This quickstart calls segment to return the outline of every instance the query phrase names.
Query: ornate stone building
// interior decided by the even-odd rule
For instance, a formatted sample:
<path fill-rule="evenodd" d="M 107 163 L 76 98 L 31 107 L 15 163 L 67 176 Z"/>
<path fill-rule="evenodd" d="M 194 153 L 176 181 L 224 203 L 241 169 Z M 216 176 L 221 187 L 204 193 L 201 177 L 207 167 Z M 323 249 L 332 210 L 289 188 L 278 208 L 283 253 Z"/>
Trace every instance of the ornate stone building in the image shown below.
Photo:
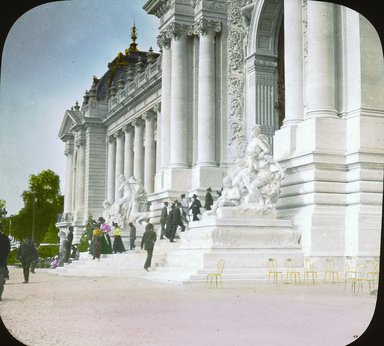
<path fill-rule="evenodd" d="M 179 197 L 181 193 L 202 195 L 208 186 L 220 190 L 223 178 L 237 157 L 243 157 L 250 128 L 258 123 L 273 145 L 274 157 L 287 171 L 278 205 L 278 216 L 292 220 L 301 234 L 303 253 L 322 256 L 342 256 L 346 255 L 375 256 L 379 255 L 383 188 L 384 142 L 384 66 L 380 40 L 372 25 L 362 16 L 350 9 L 333 4 L 306 0 L 148 0 L 143 7 L 146 12 L 159 18 L 158 44 L 161 53 L 137 51 L 135 27 L 133 29 L 131 46 L 110 63 L 104 76 L 94 80 L 90 90 L 85 93 L 83 104 L 66 111 L 59 136 L 66 143 L 67 173 L 64 214 L 71 217 L 64 218 L 61 227 L 74 224 L 77 241 L 90 213 L 97 218 L 103 213 L 103 200 L 115 201 L 119 196 L 117 182 L 119 175 L 134 176 L 145 186 L 155 222 L 163 200 Z"/>

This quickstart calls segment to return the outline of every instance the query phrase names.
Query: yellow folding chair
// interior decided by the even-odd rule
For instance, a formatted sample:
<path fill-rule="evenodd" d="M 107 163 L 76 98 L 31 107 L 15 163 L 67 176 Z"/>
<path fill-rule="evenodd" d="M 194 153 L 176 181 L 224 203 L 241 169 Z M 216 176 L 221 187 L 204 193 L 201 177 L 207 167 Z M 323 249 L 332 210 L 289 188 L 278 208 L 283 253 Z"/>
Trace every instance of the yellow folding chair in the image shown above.
<path fill-rule="evenodd" d="M 358 259 L 355 257 L 350 256 L 346 256 L 345 265 L 345 275 L 344 284 L 345 282 L 344 289 L 345 289 L 348 282 L 352 282 L 352 281 L 362 275 L 359 272 L 358 263 Z"/>
<path fill-rule="evenodd" d="M 294 264 L 294 262 L 292 258 L 288 258 L 285 260 L 286 272 L 286 283 L 288 283 L 288 276 L 290 279 L 290 283 L 293 283 L 293 278 L 295 282 L 295 285 L 297 282 L 297 280 L 299 284 L 301 282 L 300 273 L 299 271 L 295 269 Z"/>
<path fill-rule="evenodd" d="M 207 274 L 205 285 L 207 285 L 209 278 L 210 280 L 210 284 L 212 288 L 212 284 L 214 278 L 215 279 L 216 289 L 218 286 L 218 279 L 220 279 L 220 283 L 222 286 L 222 275 L 225 264 L 225 260 L 224 259 L 220 259 L 217 264 L 217 271 L 215 272 L 211 272 Z"/>
<path fill-rule="evenodd" d="M 329 258 L 325 258 L 327 259 L 324 259 L 325 275 L 324 281 L 327 282 L 328 277 L 330 281 L 331 277 L 332 278 L 332 282 L 335 283 L 335 276 L 337 279 L 336 283 L 337 282 L 339 282 L 339 277 L 338 273 L 334 268 L 334 263 L 333 259 Z"/>
<path fill-rule="evenodd" d="M 283 282 L 282 273 L 281 271 L 277 271 L 277 262 L 275 258 L 269 258 L 267 262 L 268 270 L 268 284 L 272 275 L 274 282 L 275 283 L 277 284 L 279 274 L 282 282 Z"/>
<path fill-rule="evenodd" d="M 312 279 L 312 283 L 315 283 L 317 279 L 317 271 L 314 270 L 314 264 L 309 257 L 305 257 L 307 258 L 304 258 L 304 282 L 306 283 L 310 281 L 309 278 L 310 275 Z"/>
<path fill-rule="evenodd" d="M 376 257 L 372 259 L 366 261 L 366 270 L 367 270 L 366 274 L 367 278 L 372 279 L 373 284 L 376 284 L 376 281 L 378 284 L 379 274 L 379 267 L 380 265 L 379 258 Z"/>

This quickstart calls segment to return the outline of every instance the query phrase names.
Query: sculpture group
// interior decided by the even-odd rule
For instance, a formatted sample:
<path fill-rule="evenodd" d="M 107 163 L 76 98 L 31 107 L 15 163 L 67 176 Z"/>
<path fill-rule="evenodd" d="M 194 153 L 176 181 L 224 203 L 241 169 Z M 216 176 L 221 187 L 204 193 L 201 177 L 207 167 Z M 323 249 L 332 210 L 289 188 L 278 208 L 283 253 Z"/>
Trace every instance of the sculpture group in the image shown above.
<path fill-rule="evenodd" d="M 119 178 L 120 183 L 118 191 L 122 193 L 122 197 L 116 200 L 113 204 L 108 200 L 104 201 L 103 205 L 104 209 L 103 216 L 107 224 L 117 223 L 121 227 L 127 227 L 128 222 L 142 219 L 148 211 L 148 203 L 147 194 L 144 188 L 140 182 L 138 182 L 134 176 L 127 179 L 124 175 L 120 175 Z"/>
<path fill-rule="evenodd" d="M 233 169 L 223 180 L 223 188 L 220 196 L 214 204 L 212 210 L 206 214 L 216 214 L 219 207 L 238 207 L 240 214 L 250 210 L 252 215 L 262 215 L 267 214 L 274 210 L 280 193 L 281 182 L 284 180 L 285 174 L 283 167 L 276 161 L 272 158 L 271 149 L 266 136 L 262 134 L 260 125 L 255 125 L 251 130 L 251 138 L 246 148 L 246 153 L 245 157 L 237 160 Z"/>

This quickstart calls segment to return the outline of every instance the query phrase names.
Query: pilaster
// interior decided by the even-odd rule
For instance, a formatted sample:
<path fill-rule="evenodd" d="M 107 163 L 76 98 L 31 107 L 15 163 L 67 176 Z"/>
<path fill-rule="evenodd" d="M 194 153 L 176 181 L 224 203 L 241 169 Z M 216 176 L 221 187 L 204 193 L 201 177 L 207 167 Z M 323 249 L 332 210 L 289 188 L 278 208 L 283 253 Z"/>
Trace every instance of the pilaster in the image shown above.
<path fill-rule="evenodd" d="M 122 130 L 118 130 L 114 135 L 116 139 L 116 155 L 115 182 L 115 199 L 118 199 L 122 197 L 122 192 L 118 191 L 119 185 L 119 177 L 124 174 L 124 134 Z"/>
<path fill-rule="evenodd" d="M 133 140 L 134 136 L 134 127 L 130 124 L 128 124 L 122 128 L 125 134 L 125 138 L 124 161 L 124 176 L 127 178 L 133 176 L 133 164 L 134 166 L 133 160 L 134 156 L 133 149 L 134 144 Z"/>
<path fill-rule="evenodd" d="M 66 163 L 66 189 L 64 205 L 64 213 L 72 213 L 73 211 L 73 206 L 72 202 L 73 194 L 72 195 L 73 189 L 73 178 L 74 180 L 73 172 L 73 168 L 74 160 L 73 156 L 74 152 L 74 141 L 73 136 L 72 138 L 68 138 L 66 142 L 65 143 L 65 152 L 64 152 L 67 158 Z"/>
<path fill-rule="evenodd" d="M 214 50 L 215 34 L 221 31 L 221 23 L 217 21 L 202 19 L 194 26 L 194 33 L 199 36 L 199 68 L 198 103 L 197 154 L 198 152 L 197 163 L 198 166 L 216 166 L 216 124 L 215 93 L 215 67 Z"/>
<path fill-rule="evenodd" d="M 147 111 L 143 117 L 145 121 L 145 147 L 144 170 L 144 187 L 148 194 L 154 192 L 154 180 L 156 165 L 156 152 L 154 136 L 156 113 L 152 111 Z"/>
<path fill-rule="evenodd" d="M 114 203 L 115 199 L 115 170 L 116 164 L 115 166 L 116 160 L 116 139 L 113 135 L 109 135 L 107 139 L 107 151 L 108 149 L 107 160 L 107 199 L 110 203 Z"/>
<path fill-rule="evenodd" d="M 142 118 L 136 118 L 131 122 L 135 128 L 134 143 L 134 175 L 138 182 L 143 184 L 144 180 L 144 149 L 143 142 L 144 132 L 143 134 L 144 126 L 144 122 Z"/>

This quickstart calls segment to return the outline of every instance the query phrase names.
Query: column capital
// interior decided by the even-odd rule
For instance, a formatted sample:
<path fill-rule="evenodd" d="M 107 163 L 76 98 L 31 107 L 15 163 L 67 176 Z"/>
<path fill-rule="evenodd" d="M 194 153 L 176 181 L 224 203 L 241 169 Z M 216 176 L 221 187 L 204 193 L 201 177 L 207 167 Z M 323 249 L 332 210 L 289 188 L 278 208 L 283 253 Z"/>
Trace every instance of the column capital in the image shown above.
<path fill-rule="evenodd" d="M 120 129 L 113 134 L 113 135 L 115 138 L 119 138 L 123 136 L 123 132 L 122 129 Z"/>
<path fill-rule="evenodd" d="M 76 147 L 81 147 L 79 146 L 85 145 L 86 141 L 84 134 L 83 133 L 81 134 L 75 139 L 75 143 Z"/>
<path fill-rule="evenodd" d="M 176 22 L 172 22 L 171 24 L 166 27 L 165 31 L 168 38 L 176 40 L 180 39 L 181 37 L 185 37 L 188 35 L 190 35 L 193 30 L 191 26 L 189 25 L 183 24 Z"/>
<path fill-rule="evenodd" d="M 134 128 L 135 127 L 131 124 L 128 124 L 122 127 L 122 131 L 126 132 L 124 133 L 133 132 Z"/>
<path fill-rule="evenodd" d="M 67 156 L 71 154 L 73 154 L 74 149 L 74 145 L 73 140 L 69 140 L 65 142 L 65 147 L 64 154 Z"/>
<path fill-rule="evenodd" d="M 157 37 L 157 43 L 160 48 L 165 49 L 169 49 L 170 47 L 171 42 L 171 38 L 169 37 L 168 36 L 166 31 L 162 31 Z"/>
<path fill-rule="evenodd" d="M 156 113 L 152 110 L 148 110 L 148 111 L 144 113 L 143 118 L 146 122 L 148 122 L 156 120 Z"/>
<path fill-rule="evenodd" d="M 201 18 L 194 24 L 193 29 L 193 34 L 199 36 L 203 35 L 204 36 L 209 34 L 212 33 L 214 34 L 220 32 L 221 30 L 222 25 L 220 21 L 214 20 L 210 20 L 203 18 Z"/>
<path fill-rule="evenodd" d="M 157 113 L 158 115 L 161 111 L 161 102 L 159 102 L 155 104 L 153 108 L 153 111 Z"/>
<path fill-rule="evenodd" d="M 136 128 L 138 127 L 142 127 L 144 124 L 144 122 L 142 118 L 141 117 L 137 117 L 139 118 L 136 118 L 131 121 L 132 125 Z"/>
<path fill-rule="evenodd" d="M 107 141 L 109 144 L 113 144 L 116 140 L 115 136 L 113 135 L 114 134 L 110 135 L 107 137 Z"/>

